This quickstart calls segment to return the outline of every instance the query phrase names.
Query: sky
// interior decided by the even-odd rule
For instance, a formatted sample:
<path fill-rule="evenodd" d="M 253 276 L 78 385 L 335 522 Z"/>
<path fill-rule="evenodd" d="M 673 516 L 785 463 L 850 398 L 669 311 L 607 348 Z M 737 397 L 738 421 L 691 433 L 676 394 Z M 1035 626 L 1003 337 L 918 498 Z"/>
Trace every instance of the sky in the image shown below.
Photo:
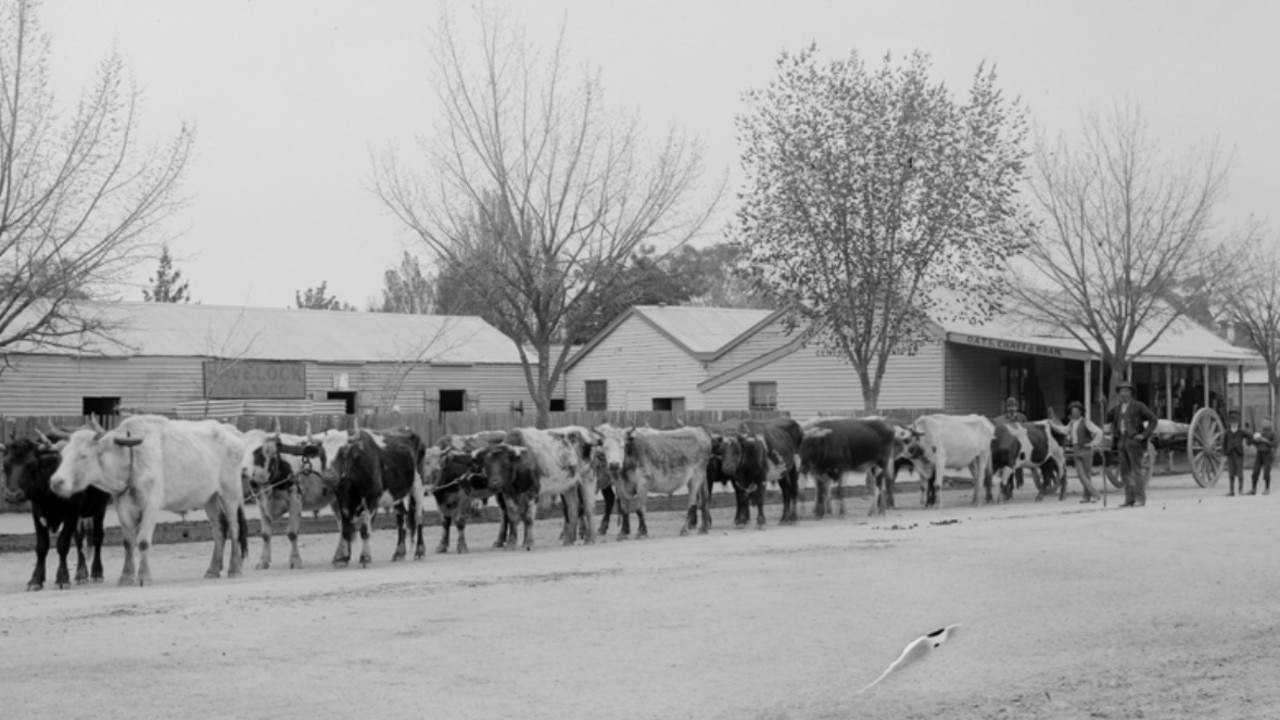
<path fill-rule="evenodd" d="M 182 189 L 188 203 L 164 228 L 195 302 L 284 308 L 294 305 L 295 293 L 325 281 L 331 294 L 362 309 L 380 294 L 385 270 L 407 249 L 429 260 L 424 247 L 389 213 L 372 190 L 373 157 L 393 147 L 410 166 L 416 163 L 415 139 L 427 137 L 436 114 L 431 88 L 430 43 L 442 6 L 428 0 L 182 0 L 49 0 L 42 8 L 42 24 L 52 41 L 52 74 L 61 100 L 69 105 L 90 81 L 100 60 L 115 48 L 143 95 L 142 129 L 149 138 L 170 138 L 184 121 L 197 127 L 195 152 Z M 979 63 L 995 64 L 1002 91 L 1023 101 L 1040 132 L 1071 135 L 1085 110 L 1106 110 L 1127 98 L 1139 102 L 1153 136 L 1172 156 L 1216 139 L 1231 158 L 1230 192 L 1216 212 L 1221 232 L 1243 227 L 1250 217 L 1280 226 L 1273 204 L 1280 196 L 1280 40 L 1280 3 L 1244 0 L 1229 2 L 1080 0 L 708 1 L 523 0 L 509 6 L 534 43 L 551 43 L 562 23 L 571 58 L 599 70 L 609 105 L 637 112 L 655 139 L 674 123 L 700 137 L 706 155 L 708 184 L 725 175 L 732 191 L 740 177 L 733 117 L 744 110 L 743 92 L 769 83 L 778 54 L 816 43 L 826 57 L 843 57 L 854 49 L 872 64 L 919 49 L 932 55 L 934 76 L 962 95 Z M 731 191 L 700 243 L 721 240 L 735 205 Z M 137 268 L 136 287 L 121 288 L 122 299 L 137 300 L 154 266 Z M 472 3 L 453 3 L 453 11 L 468 13 Z"/>

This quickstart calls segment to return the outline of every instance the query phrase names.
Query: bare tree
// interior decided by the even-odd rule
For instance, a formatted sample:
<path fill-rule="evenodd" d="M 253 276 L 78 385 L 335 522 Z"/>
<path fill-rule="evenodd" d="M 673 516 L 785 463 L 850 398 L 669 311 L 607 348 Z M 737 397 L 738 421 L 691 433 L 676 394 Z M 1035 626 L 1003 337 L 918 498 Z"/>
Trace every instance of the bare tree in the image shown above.
<path fill-rule="evenodd" d="M 432 362 L 445 356 L 450 352 L 468 343 L 475 335 L 462 335 L 456 332 L 458 321 L 453 318 L 445 318 L 435 330 L 422 338 L 406 338 L 395 353 L 380 358 L 380 363 L 384 364 L 375 381 L 376 400 L 378 407 L 391 412 L 398 404 L 405 385 L 415 369 L 425 366 L 429 367 Z"/>
<path fill-rule="evenodd" d="M 139 92 L 126 84 L 126 71 L 119 57 L 112 54 L 101 63 L 95 80 L 70 113 L 59 107 L 49 82 L 50 40 L 40 29 L 34 1 L 6 0 L 0 7 L 0 349 L 16 345 L 81 349 L 96 337 L 109 336 L 114 329 L 98 310 L 102 303 L 114 299 L 113 289 L 128 278 L 137 265 L 154 256 L 161 224 L 181 205 L 177 193 L 193 141 L 193 132 L 184 125 L 173 139 L 159 148 L 143 147 L 139 138 Z"/>
<path fill-rule="evenodd" d="M 435 91 L 442 111 L 432 137 L 421 141 L 427 168 L 417 173 L 400 166 L 397 152 L 388 152 L 375 169 L 376 191 L 390 210 L 422 239 L 443 271 L 458 272 L 495 312 L 494 322 L 519 348 L 529 389 L 538 406 L 538 424 L 544 425 L 568 355 L 565 339 L 574 335 L 584 309 L 615 293 L 629 281 L 624 270 L 633 251 L 644 241 L 675 248 L 699 232 L 717 203 L 719 192 L 700 204 L 693 198 L 703 170 L 699 145 L 674 128 L 657 148 L 644 143 L 637 118 L 608 111 L 598 76 L 587 71 L 577 77 L 565 55 L 563 36 L 546 52 L 539 52 L 501 12 L 482 7 L 477 13 L 477 42 L 469 43 L 450 17 L 443 16 L 435 42 Z"/>
<path fill-rule="evenodd" d="M 995 73 L 979 66 L 965 102 L 957 101 L 944 85 L 931 82 L 929 56 L 916 52 L 899 64 L 886 57 L 880 68 L 868 69 L 858 55 L 821 64 L 816 46 L 781 55 L 777 76 L 767 87 L 747 93 L 748 110 L 737 121 L 748 188 L 738 214 L 738 241 L 756 285 L 788 309 L 787 325 L 852 365 L 858 375 L 865 407 L 876 408 L 890 355 L 914 353 L 929 337 L 929 319 L 986 319 L 1005 290 L 1004 263 L 1021 248 L 1023 210 L 1018 194 L 1024 171 L 1025 111 L 1005 101 L 995 85 Z"/>
<path fill-rule="evenodd" d="M 1269 412 L 1274 416 L 1276 412 L 1276 392 L 1280 385 L 1280 253 L 1273 240 L 1266 242 L 1256 241 L 1258 236 L 1252 236 L 1244 255 L 1245 260 L 1238 267 L 1233 281 L 1225 284 L 1232 288 L 1226 302 L 1228 317 L 1250 346 L 1260 354 L 1267 367 L 1269 391 Z"/>
<path fill-rule="evenodd" d="M 1189 287 L 1218 285 L 1236 262 L 1226 246 L 1212 237 L 1212 214 L 1225 189 L 1228 169 L 1215 143 L 1193 150 L 1184 158 L 1167 157 L 1151 135 L 1136 102 L 1117 104 L 1108 116 L 1092 112 L 1083 117 L 1081 142 L 1074 148 L 1061 139 L 1051 143 L 1040 138 L 1035 151 L 1032 193 L 1044 220 L 1032 234 L 1023 275 L 1016 289 L 1023 315 L 1062 329 L 1099 356 L 1112 371 L 1110 392 L 1126 376 L 1131 361 L 1155 343 L 1189 309 L 1186 303 L 1178 301 Z"/>

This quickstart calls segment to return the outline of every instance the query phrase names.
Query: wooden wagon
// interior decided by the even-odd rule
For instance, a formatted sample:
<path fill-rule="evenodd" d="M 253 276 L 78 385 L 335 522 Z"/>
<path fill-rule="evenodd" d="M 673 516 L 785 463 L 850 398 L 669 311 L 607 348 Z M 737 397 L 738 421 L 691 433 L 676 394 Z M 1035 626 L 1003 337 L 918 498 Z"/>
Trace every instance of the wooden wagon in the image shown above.
<path fill-rule="evenodd" d="M 1190 423 L 1179 423 L 1168 420 L 1159 420 L 1156 430 L 1149 442 L 1143 461 L 1144 471 L 1150 477 L 1160 452 L 1165 453 L 1167 466 L 1172 472 L 1172 454 L 1179 451 L 1185 453 L 1192 476 L 1200 487 L 1209 487 L 1216 484 L 1225 461 L 1222 452 L 1222 443 L 1225 427 L 1219 415 L 1212 408 L 1203 408 L 1196 412 Z M 1101 465 L 1103 474 L 1114 487 L 1120 488 L 1124 486 L 1119 474 L 1119 461 L 1117 452 L 1110 442 L 1111 431 L 1109 425 L 1103 428 L 1108 439 L 1102 449 L 1094 454 L 1094 467 Z M 1070 450 L 1068 450 L 1068 461 L 1070 464 Z"/>

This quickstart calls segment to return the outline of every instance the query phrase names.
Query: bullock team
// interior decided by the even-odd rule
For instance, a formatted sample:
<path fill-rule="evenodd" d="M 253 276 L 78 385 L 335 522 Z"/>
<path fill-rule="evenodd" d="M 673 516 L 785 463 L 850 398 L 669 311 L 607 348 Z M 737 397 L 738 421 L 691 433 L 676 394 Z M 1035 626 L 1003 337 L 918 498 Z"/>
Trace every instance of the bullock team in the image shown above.
<path fill-rule="evenodd" d="M 159 512 L 206 511 L 215 542 L 206 578 L 220 577 L 229 540 L 228 578 L 238 576 L 248 552 L 244 502 L 251 495 L 260 513 L 262 541 L 258 569 L 270 568 L 272 526 L 287 516 L 291 569 L 302 566 L 297 540 L 302 513 L 331 508 L 340 535 L 332 564 L 347 566 L 360 533 L 359 565 L 371 564 L 370 536 L 373 516 L 381 508 L 395 513 L 398 539 L 392 560 L 425 557 L 423 505 L 429 494 L 439 509 L 443 534 L 435 552 L 448 552 L 454 530 L 459 554 L 467 551 L 465 528 L 472 507 L 492 499 L 503 513 L 495 548 L 533 548 L 532 527 L 538 505 L 559 499 L 564 511 L 563 543 L 588 542 L 607 532 L 616 506 L 620 540 L 631 537 L 634 514 L 636 538 L 647 537 L 646 502 L 650 494 L 687 493 L 688 507 L 681 533 L 710 530 L 709 494 L 717 482 L 731 487 L 736 501 L 735 526 L 763 525 L 766 486 L 775 483 L 782 493 L 781 525 L 796 523 L 803 486 L 815 486 L 814 517 L 822 518 L 836 501 L 844 513 L 842 485 L 852 474 L 865 475 L 874 514 L 893 506 L 893 479 L 906 466 L 920 477 L 924 505 L 936 505 L 940 470 L 965 470 L 973 476 L 975 504 L 996 485 L 998 500 L 1012 497 L 1014 471 L 1033 470 L 1040 500 L 1056 480 L 1065 492 L 1063 451 L 1049 423 L 1025 423 L 975 416 L 929 415 L 908 424 L 879 417 L 749 420 L 667 429 L 613 427 L 522 428 L 443 437 L 431 445 L 411 429 L 330 431 L 320 435 L 240 430 L 215 421 L 180 421 L 157 416 L 131 416 L 109 431 L 95 424 L 72 431 L 54 429 L 3 445 L 6 498 L 11 502 L 30 501 L 37 534 L 37 564 L 27 589 L 42 589 L 50 532 L 58 532 L 58 588 L 71 584 L 66 559 L 73 542 L 79 559 L 76 583 L 103 580 L 100 555 L 105 507 L 114 502 L 126 555 L 120 584 L 150 584 L 148 553 Z M 597 528 L 593 514 L 597 491 L 604 494 L 604 515 Z M 93 543 L 93 570 L 87 570 L 82 540 L 88 535 Z"/>

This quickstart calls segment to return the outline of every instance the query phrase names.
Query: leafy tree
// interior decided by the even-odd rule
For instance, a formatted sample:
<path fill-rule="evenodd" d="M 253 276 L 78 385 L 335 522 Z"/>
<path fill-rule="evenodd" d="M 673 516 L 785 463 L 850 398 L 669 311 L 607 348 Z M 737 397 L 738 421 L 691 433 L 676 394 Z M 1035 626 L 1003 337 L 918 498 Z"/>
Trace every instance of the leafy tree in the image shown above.
<path fill-rule="evenodd" d="M 816 45 L 797 53 L 784 52 L 777 63 L 777 76 L 764 88 L 747 92 L 747 111 L 736 118 L 747 185 L 738 216 L 736 241 L 754 285 L 788 310 L 787 324 L 848 361 L 857 371 L 866 408 L 875 408 L 890 354 L 915 352 L 928 338 L 928 319 L 983 319 L 998 310 L 998 300 L 1006 290 L 1005 263 L 1023 247 L 1019 225 L 1024 219 L 1017 192 L 1024 175 L 1025 110 L 1002 99 L 994 71 L 979 66 L 965 102 L 956 100 L 944 85 L 930 81 L 930 58 L 918 51 L 896 65 L 887 55 L 879 69 L 869 69 L 856 52 L 842 60 L 820 63 Z"/>
<path fill-rule="evenodd" d="M 424 275 L 417 257 L 405 251 L 398 265 L 385 270 L 381 302 L 371 307 L 371 311 L 411 314 L 430 314 L 435 312 L 435 290 L 428 276 Z"/>
<path fill-rule="evenodd" d="M 628 288 L 627 259 L 646 242 L 674 248 L 699 232 L 719 197 L 695 202 L 702 164 L 699 145 L 673 129 L 656 148 L 643 141 L 636 118 L 611 112 L 605 107 L 600 79 L 589 71 L 575 77 L 561 41 L 542 54 L 500 12 L 481 8 L 477 14 L 478 36 L 471 42 L 446 14 L 434 43 L 436 76 L 433 81 L 441 114 L 433 136 L 424 140 L 427 169 L 415 174 L 399 165 L 403 153 L 388 152 L 376 170 L 376 189 L 387 207 L 421 239 L 444 274 L 466 279 L 454 289 L 484 299 L 487 319 L 514 340 L 521 355 L 526 381 L 538 408 L 538 425 L 545 425 L 553 392 L 559 385 L 568 355 L 567 343 L 553 357 L 552 348 L 578 336 L 590 308 Z M 440 305 L 451 302 L 441 287 Z"/>
<path fill-rule="evenodd" d="M 164 146 L 146 147 L 141 142 L 139 90 L 128 85 L 126 68 L 115 53 L 101 63 L 93 83 L 80 95 L 76 106 L 67 109 L 56 100 L 50 81 L 51 41 L 40 29 L 36 3 L 26 0 L 0 1 L 0 352 L 11 346 L 77 348 L 115 331 L 96 310 L 102 303 L 115 301 L 117 288 L 153 253 L 163 222 L 180 206 L 179 188 L 193 141 L 193 132 L 184 126 Z"/>
<path fill-rule="evenodd" d="M 153 285 L 150 290 L 143 288 L 144 301 L 152 302 L 163 302 L 174 303 L 190 301 L 189 282 L 181 280 L 182 272 L 174 268 L 168 246 L 164 245 L 160 257 L 156 274 L 147 280 Z"/>
<path fill-rule="evenodd" d="M 339 300 L 335 297 L 327 294 L 327 281 L 322 281 L 319 285 L 313 288 L 309 288 L 302 292 L 295 291 L 295 304 L 298 309 L 308 309 L 342 311 L 356 311 L 355 307 Z"/>
<path fill-rule="evenodd" d="M 1091 111 L 1082 121 L 1083 140 L 1074 148 L 1062 140 L 1037 142 L 1031 194 L 1044 220 L 1027 249 L 1028 270 L 1015 289 L 1022 302 L 1022 312 L 1037 321 L 1059 327 L 1102 358 L 1111 371 L 1112 387 L 1126 377 L 1130 362 L 1156 342 L 1173 323 L 1189 311 L 1212 316 L 1212 300 L 1199 307 L 1181 300 L 1190 289 L 1217 287 L 1238 263 L 1232 252 L 1211 236 L 1212 212 L 1226 189 L 1227 167 L 1214 144 L 1177 159 L 1166 155 L 1152 138 L 1136 102 L 1117 105 L 1107 117 Z"/>

